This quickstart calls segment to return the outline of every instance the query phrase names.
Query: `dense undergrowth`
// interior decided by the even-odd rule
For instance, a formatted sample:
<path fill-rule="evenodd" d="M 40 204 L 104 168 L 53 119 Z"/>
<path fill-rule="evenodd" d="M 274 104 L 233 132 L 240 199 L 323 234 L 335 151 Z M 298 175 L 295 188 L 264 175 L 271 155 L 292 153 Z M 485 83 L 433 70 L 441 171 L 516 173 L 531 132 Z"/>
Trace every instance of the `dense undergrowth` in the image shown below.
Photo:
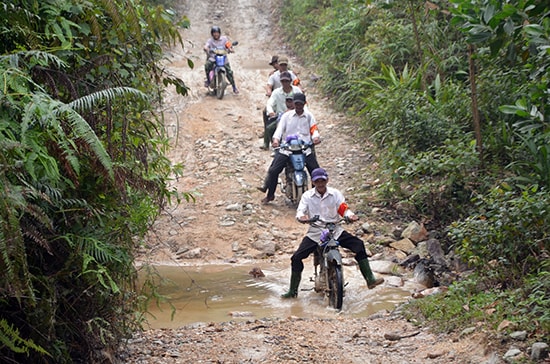
<path fill-rule="evenodd" d="M 318 87 L 342 110 L 352 116 L 365 138 L 376 143 L 379 150 L 380 173 L 384 183 L 378 191 L 378 202 L 390 204 L 405 200 L 416 209 L 410 215 L 445 233 L 444 241 L 447 251 L 454 250 L 476 272 L 451 286 L 448 294 L 416 301 L 408 308 L 440 330 L 453 331 L 477 323 L 484 323 L 493 330 L 504 320 L 512 322 L 508 329 L 526 329 L 530 339 L 550 339 L 550 290 L 548 284 L 550 255 L 550 106 L 548 102 L 550 74 L 550 6 L 544 1 L 424 1 L 284 0 L 281 25 L 293 50 L 319 74 Z"/>
<path fill-rule="evenodd" d="M 159 65 L 163 53 L 162 44 L 182 44 L 177 26 L 186 26 L 185 19 L 175 19 L 174 13 L 138 0 L 64 1 L 0 1 L 0 196 L 0 363 L 81 363 L 108 362 L 121 340 L 141 325 L 139 314 L 150 295 L 142 294 L 135 284 L 134 252 L 166 201 L 183 197 L 168 188 L 168 178 L 179 170 L 164 156 L 167 147 L 162 118 L 162 87 L 172 83 L 181 94 L 188 90 L 181 80 L 165 73 Z"/>

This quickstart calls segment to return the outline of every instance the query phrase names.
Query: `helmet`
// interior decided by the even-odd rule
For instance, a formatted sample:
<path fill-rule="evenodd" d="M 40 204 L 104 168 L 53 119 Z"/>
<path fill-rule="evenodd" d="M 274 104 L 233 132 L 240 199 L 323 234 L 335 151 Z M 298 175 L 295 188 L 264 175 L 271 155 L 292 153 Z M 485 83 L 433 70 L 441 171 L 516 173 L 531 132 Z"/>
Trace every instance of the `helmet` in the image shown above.
<path fill-rule="evenodd" d="M 218 26 L 212 26 L 211 29 L 211 35 L 213 35 L 213 33 L 217 32 L 221 34 L 221 28 Z"/>

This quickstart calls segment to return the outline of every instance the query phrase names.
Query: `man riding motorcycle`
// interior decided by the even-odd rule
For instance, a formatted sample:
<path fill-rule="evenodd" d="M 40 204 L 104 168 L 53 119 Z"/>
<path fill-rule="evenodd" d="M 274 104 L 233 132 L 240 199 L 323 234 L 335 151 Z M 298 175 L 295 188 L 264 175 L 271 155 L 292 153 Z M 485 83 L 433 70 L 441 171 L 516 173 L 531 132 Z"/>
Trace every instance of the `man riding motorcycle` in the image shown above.
<path fill-rule="evenodd" d="M 284 113 L 278 125 L 273 137 L 272 144 L 273 148 L 278 148 L 280 141 L 285 139 L 288 135 L 296 135 L 306 143 L 319 144 L 321 141 L 320 136 L 315 118 L 312 113 L 304 109 L 306 102 L 306 96 L 302 93 L 295 93 L 293 98 L 295 109 L 288 112 Z M 257 188 L 263 192 L 267 192 L 266 196 L 262 199 L 261 203 L 265 205 L 274 200 L 278 177 L 287 164 L 289 158 L 289 154 L 278 150 L 275 155 L 268 170 L 263 186 Z M 314 150 L 310 149 L 306 152 L 306 167 L 310 173 L 314 169 L 319 167 Z"/>
<path fill-rule="evenodd" d="M 209 87 L 209 74 L 211 70 L 215 67 L 215 50 L 224 48 L 228 50 L 229 54 L 233 52 L 232 44 L 228 37 L 221 35 L 221 28 L 218 26 L 212 26 L 211 31 L 211 37 L 206 42 L 203 48 L 207 56 L 207 59 L 205 65 L 205 70 L 206 76 L 205 87 Z M 239 93 L 235 83 L 233 72 L 229 63 L 229 61 L 225 62 L 225 66 L 227 73 L 227 78 L 231 84 L 235 94 Z"/>

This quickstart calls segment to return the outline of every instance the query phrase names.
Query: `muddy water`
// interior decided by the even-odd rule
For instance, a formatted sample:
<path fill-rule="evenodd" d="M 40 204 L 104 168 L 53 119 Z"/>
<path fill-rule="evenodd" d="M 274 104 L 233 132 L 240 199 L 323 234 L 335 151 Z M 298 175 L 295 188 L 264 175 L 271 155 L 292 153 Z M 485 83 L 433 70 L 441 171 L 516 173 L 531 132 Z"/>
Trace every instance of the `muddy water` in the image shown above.
<path fill-rule="evenodd" d="M 342 315 L 353 317 L 367 316 L 382 310 L 392 311 L 398 304 L 408 300 L 414 287 L 407 283 L 402 287 L 380 286 L 373 290 L 368 290 L 364 281 L 356 267 L 344 266 L 344 275 L 346 283 L 343 311 L 338 312 L 328 307 L 327 300 L 320 294 L 313 291 L 313 282 L 309 280 L 313 275 L 313 269 L 306 264 L 298 298 L 290 300 L 281 300 L 280 295 L 288 288 L 289 274 L 289 267 L 266 264 L 259 265 L 266 277 L 254 278 L 248 272 L 255 266 L 249 265 L 231 265 L 227 264 L 192 266 L 154 266 L 163 280 L 157 282 L 161 294 L 167 297 L 169 301 L 160 304 L 152 303 L 149 308 L 148 323 L 152 328 L 174 328 L 197 322 L 215 322 L 248 320 L 256 318 L 278 318 L 291 316 L 313 318 L 332 318 Z"/>

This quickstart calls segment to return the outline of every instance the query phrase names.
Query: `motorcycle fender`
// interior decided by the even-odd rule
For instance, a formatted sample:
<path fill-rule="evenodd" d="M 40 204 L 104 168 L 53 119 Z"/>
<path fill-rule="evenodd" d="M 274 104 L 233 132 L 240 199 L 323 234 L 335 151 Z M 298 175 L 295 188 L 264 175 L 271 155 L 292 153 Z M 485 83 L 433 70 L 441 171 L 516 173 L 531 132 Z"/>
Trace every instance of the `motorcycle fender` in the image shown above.
<path fill-rule="evenodd" d="M 290 157 L 291 162 L 294 168 L 295 169 L 293 170 L 300 171 L 304 170 L 305 166 L 305 155 L 303 154 L 291 154 Z"/>
<path fill-rule="evenodd" d="M 328 251 L 326 254 L 326 258 L 327 262 L 329 262 L 334 261 L 336 264 L 341 266 L 342 264 L 342 257 L 340 253 L 337 249 L 335 249 Z"/>
<path fill-rule="evenodd" d="M 296 186 L 300 187 L 307 183 L 307 177 L 304 171 L 302 170 L 298 171 L 294 171 L 294 178 L 293 178 L 296 185 Z"/>

